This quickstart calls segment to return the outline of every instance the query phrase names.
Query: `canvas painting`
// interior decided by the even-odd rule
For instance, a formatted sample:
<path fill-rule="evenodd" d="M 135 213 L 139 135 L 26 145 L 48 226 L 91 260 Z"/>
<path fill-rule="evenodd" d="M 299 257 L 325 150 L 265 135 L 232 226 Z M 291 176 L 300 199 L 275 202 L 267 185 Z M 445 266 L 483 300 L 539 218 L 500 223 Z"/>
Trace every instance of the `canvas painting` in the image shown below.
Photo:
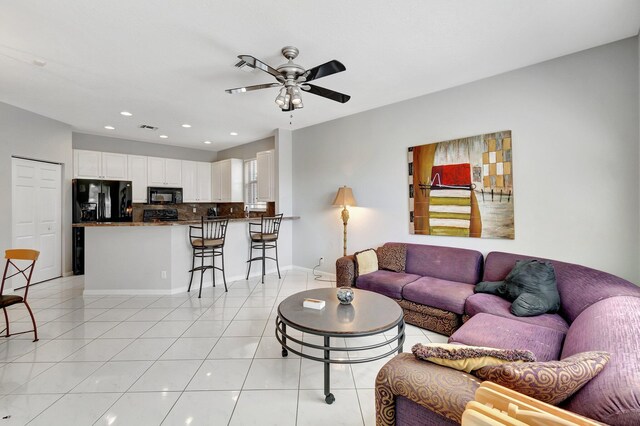
<path fill-rule="evenodd" d="M 410 233 L 415 234 L 480 238 L 491 238 L 514 239 L 514 207 L 512 145 L 511 130 L 412 147 L 408 151 Z"/>

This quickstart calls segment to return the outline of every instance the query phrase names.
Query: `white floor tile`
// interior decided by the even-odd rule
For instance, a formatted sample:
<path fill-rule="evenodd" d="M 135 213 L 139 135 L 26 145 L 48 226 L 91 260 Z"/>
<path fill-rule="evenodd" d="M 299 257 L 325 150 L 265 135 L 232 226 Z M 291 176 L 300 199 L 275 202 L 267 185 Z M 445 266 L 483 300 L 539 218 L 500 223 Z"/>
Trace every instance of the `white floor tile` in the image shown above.
<path fill-rule="evenodd" d="M 14 391 L 15 394 L 63 393 L 68 392 L 96 370 L 104 363 L 101 362 L 76 362 L 72 363 L 59 363 L 55 365 L 25 384 L 21 386 Z"/>
<path fill-rule="evenodd" d="M 253 308 L 246 307 L 248 308 L 241 308 L 238 312 L 234 318 L 235 321 L 240 320 L 265 320 L 269 319 L 271 315 L 272 309 L 271 307 Z"/>
<path fill-rule="evenodd" d="M 178 338 L 172 346 L 164 353 L 160 359 L 165 360 L 177 360 L 198 359 L 202 360 L 205 359 L 219 339 L 217 338 Z"/>
<path fill-rule="evenodd" d="M 187 329 L 181 337 L 218 337 L 222 335 L 229 324 L 229 322 L 225 321 L 195 321 L 192 326 Z"/>
<path fill-rule="evenodd" d="M 370 389 L 375 388 L 375 380 L 378 372 L 382 367 L 385 364 L 390 360 L 388 359 L 381 359 L 381 360 L 351 365 L 352 370 L 357 388 Z"/>
<path fill-rule="evenodd" d="M 246 426 L 250 425 L 263 426 L 273 425 L 274 426 L 280 426 L 295 425 L 296 421 L 297 400 L 298 390 L 258 390 L 256 391 L 243 391 L 240 396 L 236 405 L 230 424 L 234 426 Z"/>
<path fill-rule="evenodd" d="M 57 394 L 43 394 L 39 395 L 10 395 L 0 399 L 0 417 L 3 425 L 24 425 L 34 418 L 51 405 L 63 395 Z"/>
<path fill-rule="evenodd" d="M 136 380 L 152 365 L 153 361 L 112 361 L 104 364 L 78 385 L 70 391 L 74 393 L 111 392 L 126 392 Z"/>
<path fill-rule="evenodd" d="M 307 359 L 302 359 L 301 375 L 300 380 L 300 389 L 323 389 L 324 385 L 324 363 Z M 347 364 L 332 364 L 330 368 L 330 381 L 331 389 L 351 389 L 355 388 L 354 378 L 352 373 L 351 366 Z"/>
<path fill-rule="evenodd" d="M 375 389 L 357 389 L 357 392 L 363 419 L 366 426 L 376 426 L 375 398 Z"/>
<path fill-rule="evenodd" d="M 163 321 L 194 321 L 198 319 L 208 308 L 199 308 L 201 307 L 193 308 L 187 308 L 179 307 L 174 310 L 165 317 L 164 316 Z"/>
<path fill-rule="evenodd" d="M 240 392 L 236 391 L 199 391 L 193 392 L 187 391 L 182 394 L 162 424 L 167 426 L 180 425 L 198 426 L 199 425 L 224 425 L 228 424 L 239 396 Z"/>
<path fill-rule="evenodd" d="M 255 354 L 255 358 L 282 358 L 282 346 L 275 337 L 267 336 L 265 332 L 258 346 L 257 350 Z M 288 345 L 299 352 L 301 351 L 300 345 L 292 342 L 288 342 Z M 300 357 L 289 350 L 289 352 L 286 358 L 292 359 Z"/>
<path fill-rule="evenodd" d="M 8 394 L 20 386 L 34 378 L 54 365 L 54 363 L 12 363 L 10 364 L 6 364 L 0 368 L 0 394 Z"/>
<path fill-rule="evenodd" d="M 253 358 L 260 341 L 260 337 L 221 337 L 218 341 L 209 355 L 208 358 L 218 359 L 237 358 Z"/>
<path fill-rule="evenodd" d="M 174 310 L 174 308 L 147 308 L 139 311 L 135 314 L 127 319 L 126 321 L 159 321 L 161 320 Z"/>
<path fill-rule="evenodd" d="M 447 343 L 449 338 L 448 336 L 443 335 L 427 330 L 423 330 L 423 332 L 427 338 L 428 338 L 431 343 Z"/>
<path fill-rule="evenodd" d="M 123 322 L 108 331 L 101 336 L 101 338 L 130 338 L 134 339 L 139 337 L 156 324 L 155 322 Z"/>
<path fill-rule="evenodd" d="M 52 340 L 45 343 L 45 340 L 37 343 L 43 343 L 36 348 L 36 349 L 18 358 L 15 362 L 57 362 L 61 361 L 87 344 L 91 342 L 91 340 L 85 339 L 77 339 L 63 340 L 59 339 L 57 340 Z"/>
<path fill-rule="evenodd" d="M 187 387 L 187 390 L 240 390 L 244 382 L 251 364 L 251 360 L 234 359 L 236 360 L 206 360 L 198 370 Z"/>
<path fill-rule="evenodd" d="M 66 394 L 32 421 L 29 426 L 57 426 L 80 425 L 90 425 L 97 421 L 106 410 L 120 397 L 121 393 L 102 393 L 98 394 Z"/>
<path fill-rule="evenodd" d="M 254 359 L 248 374 L 243 389 L 297 389 L 300 376 L 300 359 L 291 359 L 284 358 L 280 359 Z"/>
<path fill-rule="evenodd" d="M 65 359 L 65 361 L 107 361 L 117 354 L 134 341 L 133 339 L 97 339 L 92 341 Z"/>
<path fill-rule="evenodd" d="M 198 321 L 229 321 L 233 320 L 237 313 L 241 309 L 238 307 L 212 307 L 204 312 Z"/>
<path fill-rule="evenodd" d="M 118 325 L 120 322 L 86 322 L 76 327 L 64 334 L 59 337 L 62 339 L 91 339 L 96 338 L 100 336 L 112 328 Z"/>
<path fill-rule="evenodd" d="M 194 323 L 191 321 L 161 321 L 142 334 L 140 338 L 151 338 L 174 337 L 179 337 Z"/>
<path fill-rule="evenodd" d="M 160 424 L 176 401 L 180 395 L 180 392 L 157 392 L 135 393 L 131 392 L 125 394 L 112 406 L 108 409 L 96 424 L 108 426 L 124 425 L 147 426 L 156 426 Z"/>
<path fill-rule="evenodd" d="M 335 401 L 330 405 L 325 402 L 325 397 L 322 390 L 300 390 L 299 398 L 297 422 L 297 426 L 323 426 L 328 424 L 338 426 L 342 425 L 349 426 L 363 425 L 363 420 L 359 406 L 358 396 L 355 389 L 353 390 L 339 390 L 331 391 L 335 397 Z"/>
<path fill-rule="evenodd" d="M 123 309 L 117 308 L 115 309 L 111 309 L 91 319 L 91 321 L 123 321 L 129 318 L 135 314 L 140 310 L 139 308 L 127 309 Z"/>
<path fill-rule="evenodd" d="M 159 338 L 157 339 L 138 339 L 133 342 L 114 357 L 113 360 L 156 360 L 177 340 L 173 338 Z"/>
<path fill-rule="evenodd" d="M 229 325 L 224 332 L 223 337 L 248 337 L 252 336 L 257 337 L 262 336 L 266 326 L 267 320 L 259 320 L 243 321 L 233 320 Z"/>
<path fill-rule="evenodd" d="M 184 390 L 191 379 L 200 366 L 202 362 L 198 360 L 180 360 L 176 361 L 157 361 L 137 380 L 129 391 L 180 391 Z"/>

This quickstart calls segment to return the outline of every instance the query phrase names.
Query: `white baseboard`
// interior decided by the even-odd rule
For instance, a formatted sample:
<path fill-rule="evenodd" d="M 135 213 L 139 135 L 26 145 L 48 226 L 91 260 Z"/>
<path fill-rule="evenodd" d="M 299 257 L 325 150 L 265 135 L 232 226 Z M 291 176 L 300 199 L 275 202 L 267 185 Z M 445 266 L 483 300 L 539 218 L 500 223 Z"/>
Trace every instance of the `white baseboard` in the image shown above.
<path fill-rule="evenodd" d="M 62 277 L 68 277 L 73 275 L 73 271 L 65 271 L 67 272 L 63 272 Z"/>
<path fill-rule="evenodd" d="M 323 271 L 316 270 L 315 273 L 321 275 L 326 278 L 331 278 L 335 279 L 336 278 L 336 274 Z M 312 268 L 308 268 L 299 266 L 292 266 L 291 269 L 296 270 L 303 271 L 308 273 L 312 273 L 314 272 Z"/>

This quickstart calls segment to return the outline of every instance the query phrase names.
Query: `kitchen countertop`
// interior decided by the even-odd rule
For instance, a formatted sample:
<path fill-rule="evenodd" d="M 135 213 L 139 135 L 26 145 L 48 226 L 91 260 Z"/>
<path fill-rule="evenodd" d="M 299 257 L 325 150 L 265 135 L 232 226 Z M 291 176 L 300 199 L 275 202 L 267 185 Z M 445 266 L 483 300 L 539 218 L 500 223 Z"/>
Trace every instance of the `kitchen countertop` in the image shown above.
<path fill-rule="evenodd" d="M 177 220 L 179 221 L 156 222 L 97 222 L 75 223 L 71 226 L 75 227 L 110 227 L 133 226 L 173 226 L 196 225 L 201 223 L 201 220 Z M 252 221 L 256 222 L 260 222 L 260 217 L 243 218 L 230 218 L 228 222 L 248 222 Z M 300 219 L 300 216 L 284 216 L 282 220 L 295 220 Z"/>

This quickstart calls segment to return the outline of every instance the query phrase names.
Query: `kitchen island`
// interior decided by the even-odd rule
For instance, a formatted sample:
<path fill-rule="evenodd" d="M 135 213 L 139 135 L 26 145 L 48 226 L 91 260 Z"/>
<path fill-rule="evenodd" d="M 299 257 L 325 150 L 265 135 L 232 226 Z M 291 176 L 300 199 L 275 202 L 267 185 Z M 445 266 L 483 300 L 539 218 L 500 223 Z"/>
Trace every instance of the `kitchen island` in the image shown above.
<path fill-rule="evenodd" d="M 72 225 L 85 228 L 85 295 L 166 295 L 184 292 L 188 289 L 192 259 L 192 250 L 189 240 L 189 225 L 200 225 L 199 221 L 87 223 Z M 246 277 L 249 248 L 248 222 L 260 222 L 259 218 L 235 218 L 229 220 L 224 250 L 225 256 L 225 272 L 228 283 Z M 291 235 L 292 221 L 300 217 L 284 217 L 280 229 L 278 249 L 281 271 L 291 265 Z M 212 285 L 212 271 L 205 272 L 203 287 Z M 197 270 L 194 274 L 192 291 L 199 286 L 200 274 Z M 261 268 L 257 263 L 252 266 L 252 278 L 260 275 Z M 275 262 L 267 260 L 267 273 L 276 271 Z M 222 274 L 216 270 L 216 284 L 223 287 Z"/>

